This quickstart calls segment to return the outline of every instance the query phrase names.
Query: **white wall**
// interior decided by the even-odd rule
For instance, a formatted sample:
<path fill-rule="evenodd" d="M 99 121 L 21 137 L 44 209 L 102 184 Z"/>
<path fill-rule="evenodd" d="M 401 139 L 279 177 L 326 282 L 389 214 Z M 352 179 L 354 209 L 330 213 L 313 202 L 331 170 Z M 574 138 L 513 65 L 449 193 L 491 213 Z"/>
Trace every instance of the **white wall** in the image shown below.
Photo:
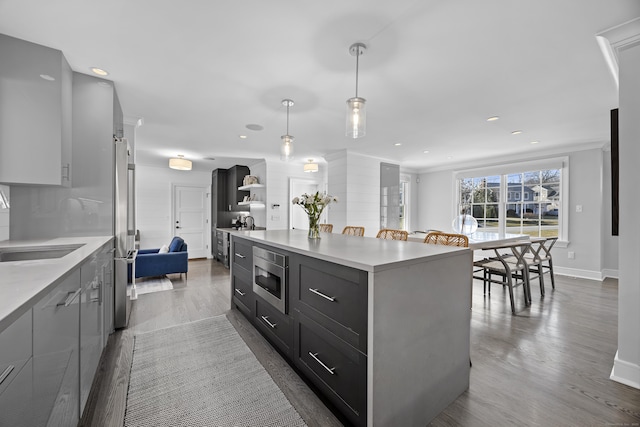
<path fill-rule="evenodd" d="M 603 243 L 611 244 L 611 239 L 602 237 L 606 231 L 610 233 L 611 221 L 602 217 L 605 196 L 610 199 L 610 190 L 605 190 L 603 185 L 604 167 L 604 160 L 602 148 L 592 148 L 563 154 L 569 157 L 569 241 L 565 248 L 560 242 L 553 248 L 554 266 L 557 273 L 596 279 L 602 279 L 604 268 L 614 270 L 617 263 L 614 250 L 606 254 L 607 263 L 605 268 L 603 251 L 608 249 Z M 455 214 L 455 187 L 454 170 L 421 173 L 418 194 L 418 209 L 420 214 L 419 229 L 436 229 L 450 232 L 452 219 Z M 568 259 L 567 251 L 575 251 L 575 259 Z M 582 213 L 576 213 L 576 205 L 582 205 Z M 481 167 L 486 165 L 480 163 L 472 167 Z M 557 157 L 559 153 L 554 153 L 552 157 Z"/>
<path fill-rule="evenodd" d="M 640 253 L 640 223 L 637 216 L 640 211 L 640 199 L 638 195 L 638 182 L 640 182 L 640 169 L 637 164 L 640 157 L 640 120 L 640 78 L 640 45 L 638 41 L 636 25 L 635 46 L 632 45 L 618 52 L 620 61 L 619 112 L 619 148 L 620 152 L 619 171 L 620 220 L 619 225 L 619 273 L 618 296 L 618 351 L 615 358 L 611 378 L 636 388 L 640 388 L 640 335 L 637 330 L 640 325 Z"/>
<path fill-rule="evenodd" d="M 380 227 L 380 159 L 353 153 L 344 150 L 325 157 L 328 162 L 328 193 L 339 198 L 339 203 L 331 207 L 328 219 L 330 223 L 334 224 L 334 232 L 341 232 L 345 225 L 365 226 L 365 235 L 375 237 Z"/>
<path fill-rule="evenodd" d="M 603 275 L 606 277 L 618 277 L 618 236 L 612 236 L 612 200 L 611 177 L 611 151 L 608 149 L 603 152 L 603 201 L 602 218 L 601 222 L 602 226 L 602 263 Z"/>
<path fill-rule="evenodd" d="M 136 194 L 137 198 L 136 215 L 137 228 L 140 232 L 140 247 L 144 249 L 151 248 L 159 248 L 163 245 L 169 243 L 175 234 L 175 229 L 171 222 L 172 214 L 172 184 L 195 185 L 207 187 L 210 199 L 211 172 L 187 171 L 179 171 L 163 167 L 146 166 L 138 164 L 136 168 Z M 211 248 L 210 234 L 207 228 L 206 232 L 208 244 Z M 210 222 L 210 211 L 207 216 Z"/>
<path fill-rule="evenodd" d="M 289 195 L 290 178 L 297 178 L 313 180 L 317 182 L 320 191 L 325 191 L 326 187 L 326 165 L 322 163 L 319 164 L 319 171 L 315 173 L 305 173 L 303 170 L 303 164 L 295 162 L 273 161 L 268 161 L 266 165 L 267 183 L 266 203 L 265 212 L 267 229 L 289 229 L 289 216 L 291 201 L 296 195 Z"/>

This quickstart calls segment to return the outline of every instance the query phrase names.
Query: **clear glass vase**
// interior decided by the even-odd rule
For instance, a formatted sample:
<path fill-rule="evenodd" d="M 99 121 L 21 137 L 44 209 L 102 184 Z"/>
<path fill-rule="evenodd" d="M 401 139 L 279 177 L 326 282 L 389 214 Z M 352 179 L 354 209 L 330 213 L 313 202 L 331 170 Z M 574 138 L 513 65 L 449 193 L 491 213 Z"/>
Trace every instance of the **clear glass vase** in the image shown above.
<path fill-rule="evenodd" d="M 319 239 L 320 237 L 319 226 L 319 217 L 314 217 L 316 216 L 309 215 L 309 223 L 308 238 L 311 239 Z"/>

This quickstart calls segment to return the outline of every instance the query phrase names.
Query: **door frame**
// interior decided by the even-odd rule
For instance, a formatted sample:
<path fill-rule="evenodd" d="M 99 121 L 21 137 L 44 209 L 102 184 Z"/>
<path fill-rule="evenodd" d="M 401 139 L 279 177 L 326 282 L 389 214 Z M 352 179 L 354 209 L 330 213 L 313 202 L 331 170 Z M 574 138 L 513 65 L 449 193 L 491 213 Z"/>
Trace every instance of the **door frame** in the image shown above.
<path fill-rule="evenodd" d="M 176 203 L 176 187 L 193 187 L 202 189 L 205 196 L 205 222 L 203 230 L 206 248 L 204 252 L 207 252 L 206 258 L 212 259 L 211 248 L 212 241 L 211 240 L 211 204 L 210 200 L 211 194 L 211 184 L 204 185 L 193 183 L 175 183 L 171 183 L 171 217 L 169 226 L 170 228 L 170 237 L 173 238 L 176 234 L 175 229 L 176 213 L 175 215 Z"/>

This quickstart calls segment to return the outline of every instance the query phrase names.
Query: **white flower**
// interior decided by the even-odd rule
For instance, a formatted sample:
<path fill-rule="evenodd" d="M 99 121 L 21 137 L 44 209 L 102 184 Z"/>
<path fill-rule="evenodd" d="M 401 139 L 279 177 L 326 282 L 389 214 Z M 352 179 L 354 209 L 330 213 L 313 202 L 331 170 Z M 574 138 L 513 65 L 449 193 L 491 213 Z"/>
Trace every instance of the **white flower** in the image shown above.
<path fill-rule="evenodd" d="M 292 201 L 292 204 L 299 204 L 300 200 L 299 197 L 295 197 Z"/>

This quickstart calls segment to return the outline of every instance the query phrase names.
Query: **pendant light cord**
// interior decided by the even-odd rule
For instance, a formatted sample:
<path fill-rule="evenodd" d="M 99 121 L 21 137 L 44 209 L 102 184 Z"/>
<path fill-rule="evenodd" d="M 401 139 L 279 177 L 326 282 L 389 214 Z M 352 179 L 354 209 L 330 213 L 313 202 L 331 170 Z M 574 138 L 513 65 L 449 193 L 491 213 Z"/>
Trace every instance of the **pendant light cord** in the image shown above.
<path fill-rule="evenodd" d="M 357 47 L 356 60 L 356 67 L 355 94 L 356 99 L 358 96 L 358 79 L 359 63 L 360 47 Z"/>
<path fill-rule="evenodd" d="M 286 130 L 286 134 L 289 135 L 289 107 L 290 102 L 287 102 L 287 121 Z"/>

